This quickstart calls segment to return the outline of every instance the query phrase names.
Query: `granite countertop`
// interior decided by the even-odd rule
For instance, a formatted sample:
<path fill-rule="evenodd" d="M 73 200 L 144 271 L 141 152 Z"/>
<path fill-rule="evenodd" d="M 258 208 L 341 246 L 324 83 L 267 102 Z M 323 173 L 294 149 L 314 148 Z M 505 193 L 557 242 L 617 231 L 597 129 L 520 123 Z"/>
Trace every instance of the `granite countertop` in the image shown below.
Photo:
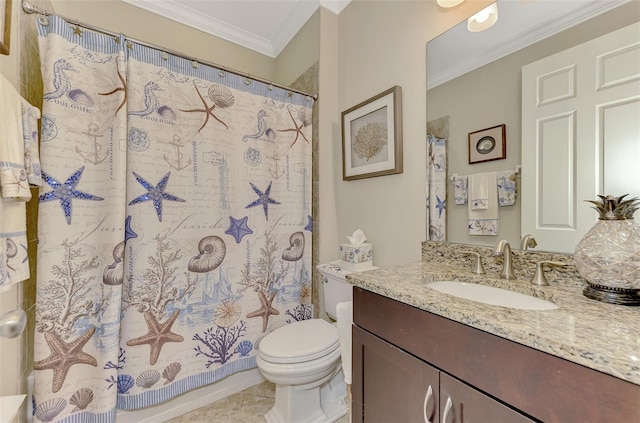
<path fill-rule="evenodd" d="M 356 286 L 435 314 L 611 375 L 640 386 L 640 308 L 603 303 L 582 296 L 584 281 L 579 278 L 571 257 L 554 254 L 535 254 L 515 252 L 514 268 L 519 278 L 511 281 L 498 279 L 500 262 L 492 262 L 491 249 L 440 243 L 437 247 L 428 242 L 423 244 L 423 261 L 346 275 L 346 280 Z M 498 287 L 545 299 L 558 305 L 560 309 L 544 311 L 524 310 L 490 305 L 445 294 L 428 287 L 426 283 L 439 280 L 456 280 Z M 546 273 L 550 286 L 539 287 L 528 282 L 536 265 L 529 271 L 530 263 L 542 259 L 565 260 L 568 264 L 564 273 L 557 267 Z M 486 275 L 477 275 L 471 272 L 474 258 L 460 253 L 470 249 L 484 254 Z M 519 265 L 527 270 L 519 270 Z"/>

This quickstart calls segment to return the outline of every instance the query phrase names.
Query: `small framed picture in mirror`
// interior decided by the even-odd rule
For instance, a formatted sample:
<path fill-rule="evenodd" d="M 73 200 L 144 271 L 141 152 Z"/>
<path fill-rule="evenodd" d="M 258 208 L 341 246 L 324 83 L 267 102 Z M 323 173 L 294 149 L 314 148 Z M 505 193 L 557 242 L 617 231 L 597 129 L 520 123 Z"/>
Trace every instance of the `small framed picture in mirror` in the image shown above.
<path fill-rule="evenodd" d="M 506 125 L 502 124 L 495 126 L 469 133 L 468 138 L 469 164 L 498 160 L 506 158 Z"/>

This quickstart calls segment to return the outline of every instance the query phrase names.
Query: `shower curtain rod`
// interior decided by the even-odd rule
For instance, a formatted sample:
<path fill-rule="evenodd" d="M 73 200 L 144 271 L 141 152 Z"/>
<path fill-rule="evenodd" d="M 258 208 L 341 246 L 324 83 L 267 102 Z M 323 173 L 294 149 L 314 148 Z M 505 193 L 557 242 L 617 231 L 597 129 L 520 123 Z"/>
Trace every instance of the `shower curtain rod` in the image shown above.
<path fill-rule="evenodd" d="M 207 61 L 198 59 L 194 57 L 189 57 L 182 53 L 143 41 L 128 37 L 125 34 L 126 39 L 138 44 L 180 57 L 188 60 L 192 60 L 198 63 L 206 65 L 237 75 L 260 82 L 268 84 L 288 91 L 311 97 L 316 101 L 319 95 L 309 93 L 299 90 L 258 77 Z M 22 8 L 25 13 L 30 14 L 38 14 L 47 16 L 52 15 L 60 17 L 66 21 L 93 31 L 116 37 L 121 34 L 92 25 L 72 19 L 38 7 L 32 4 L 27 0 L 22 0 Z"/>

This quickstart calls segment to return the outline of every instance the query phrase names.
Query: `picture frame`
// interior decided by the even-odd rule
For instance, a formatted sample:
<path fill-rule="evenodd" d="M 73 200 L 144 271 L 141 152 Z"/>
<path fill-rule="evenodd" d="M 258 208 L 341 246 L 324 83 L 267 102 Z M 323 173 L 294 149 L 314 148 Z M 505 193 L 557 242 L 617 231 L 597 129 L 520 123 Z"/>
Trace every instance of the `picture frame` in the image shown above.
<path fill-rule="evenodd" d="M 468 134 L 468 163 L 472 164 L 497 160 L 506 159 L 506 124 L 499 125 L 472 132 Z"/>
<path fill-rule="evenodd" d="M 0 0 L 0 54 L 9 55 L 10 49 L 11 17 L 11 10 L 12 0 Z"/>
<path fill-rule="evenodd" d="M 400 86 L 394 86 L 342 112 L 342 138 L 343 180 L 348 181 L 366 178 L 403 173 L 402 134 L 402 90 Z"/>

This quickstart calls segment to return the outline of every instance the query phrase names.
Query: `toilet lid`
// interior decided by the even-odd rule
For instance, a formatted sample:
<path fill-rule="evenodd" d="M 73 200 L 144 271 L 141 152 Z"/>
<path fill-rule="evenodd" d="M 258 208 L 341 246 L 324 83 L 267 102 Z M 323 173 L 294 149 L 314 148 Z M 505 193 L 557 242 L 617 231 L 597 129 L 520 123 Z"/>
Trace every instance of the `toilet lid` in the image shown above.
<path fill-rule="evenodd" d="M 260 341 L 259 350 L 264 359 L 272 362 L 285 363 L 308 361 L 324 356 L 339 347 L 338 331 L 334 326 L 321 319 L 310 319 L 285 325 L 275 330 Z"/>

